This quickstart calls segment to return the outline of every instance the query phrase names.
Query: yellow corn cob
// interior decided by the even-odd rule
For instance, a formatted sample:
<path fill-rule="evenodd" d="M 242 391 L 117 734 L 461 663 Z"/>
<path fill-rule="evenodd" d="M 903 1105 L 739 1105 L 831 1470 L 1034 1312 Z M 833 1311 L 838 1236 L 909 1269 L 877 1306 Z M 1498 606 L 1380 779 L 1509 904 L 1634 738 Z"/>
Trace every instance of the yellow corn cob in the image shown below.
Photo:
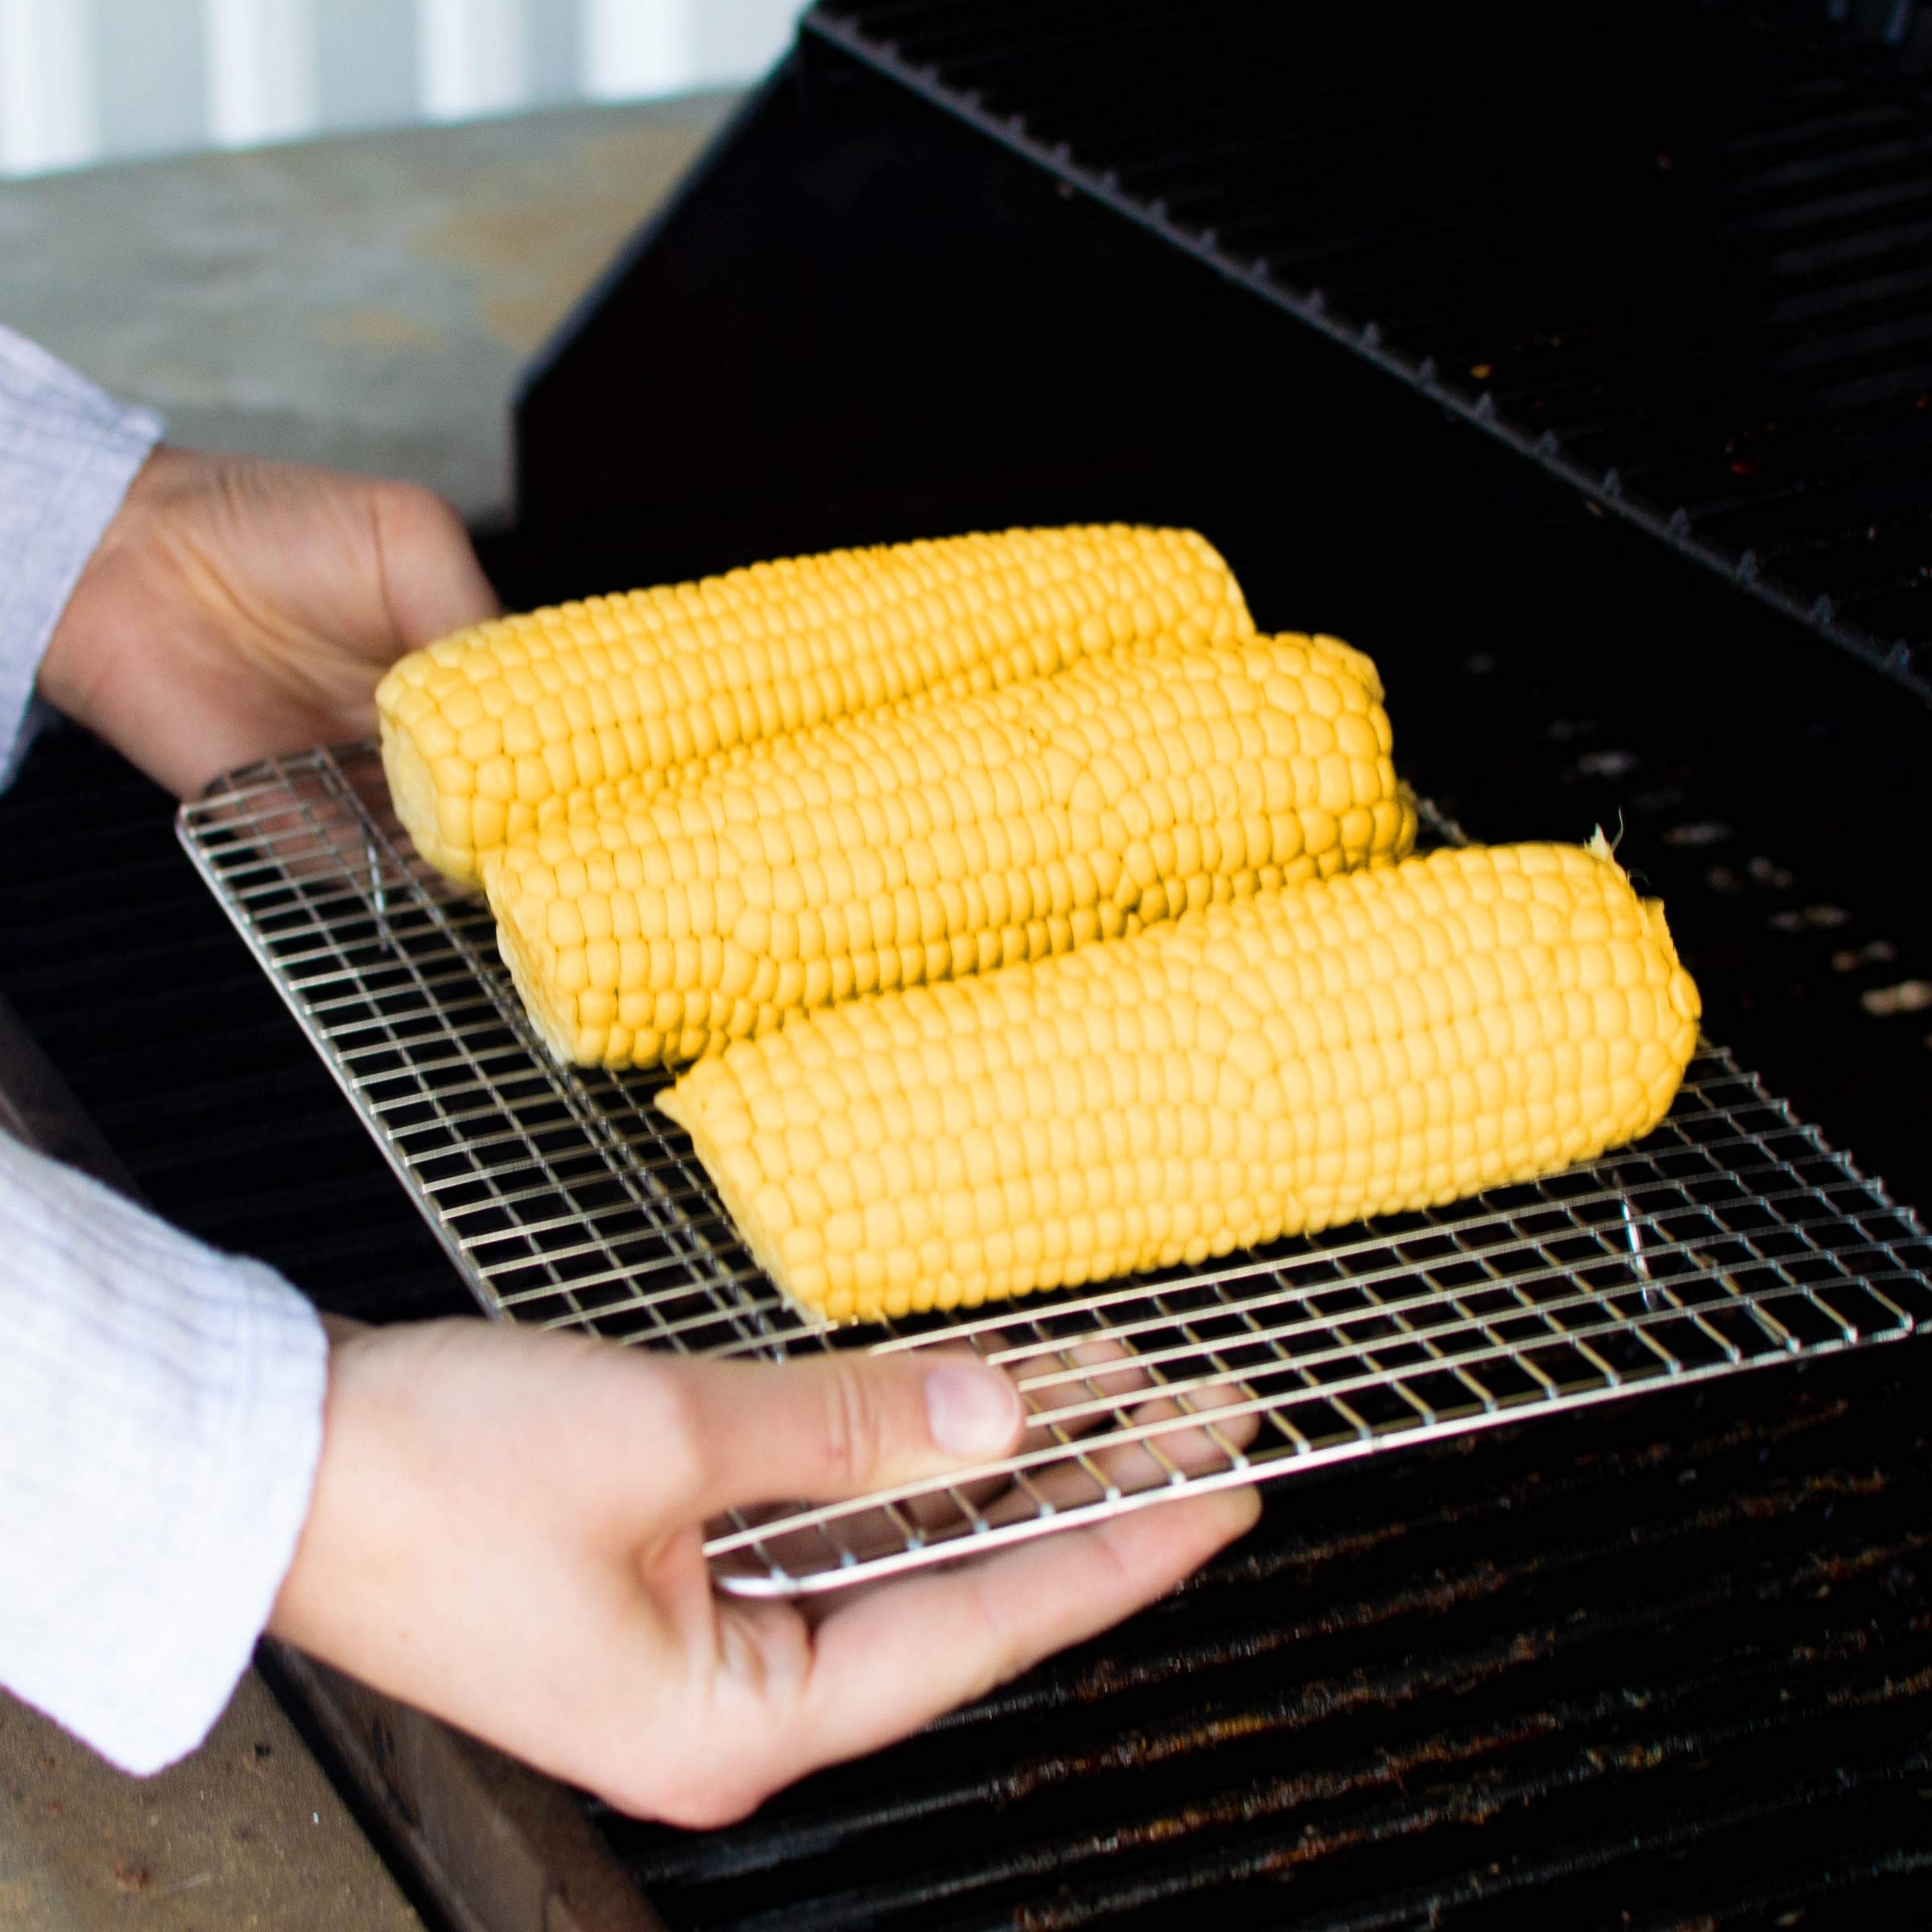
<path fill-rule="evenodd" d="M 1695 1046 L 1699 1002 L 1655 902 L 1641 901 L 1600 840 L 1591 849 L 1546 845 L 1450 850 L 1206 909 L 1129 939 L 1041 962 L 834 1008 L 698 1063 L 658 1103 L 686 1128 L 758 1261 L 795 1301 L 837 1319 L 902 1315 L 1187 1261 L 1360 1217 L 1417 1209 L 1556 1169 L 1646 1133 L 1666 1113 Z"/>
<path fill-rule="evenodd" d="M 538 832 L 621 819 L 671 792 L 688 796 L 734 773 L 769 778 L 782 769 L 797 775 L 811 761 L 826 762 L 824 745 L 860 742 L 808 731 L 745 742 L 689 763 L 651 770 L 552 795 L 534 814 Z M 1333 637 L 1282 634 L 1275 640 L 1256 639 L 1252 631 L 1224 647 L 1244 650 L 1250 641 L 1302 646 L 1310 654 L 1306 666 L 1296 660 L 1290 675 L 1299 677 L 1314 671 L 1336 685 L 1343 709 L 1367 715 L 1385 756 L 1389 738 L 1384 691 L 1377 667 L 1368 656 Z M 866 743 L 914 744 L 952 724 L 937 722 L 939 708 L 959 704 L 962 693 L 942 690 L 922 692 L 888 705 L 851 714 L 849 722 L 854 731 L 864 727 Z M 1177 640 L 1161 639 L 1120 647 L 1119 655 L 1173 650 Z M 1311 725 L 1303 751 L 1308 756 L 1321 756 L 1327 741 L 1319 725 Z M 1353 726 L 1340 726 L 1340 733 L 1358 753 L 1363 741 Z M 1316 706 L 1333 702 L 1324 690 L 1311 694 Z M 842 752 L 832 754 L 834 762 L 849 762 Z M 844 726 L 848 720 L 834 720 L 828 726 Z"/>
<path fill-rule="evenodd" d="M 932 690 L 966 693 L 1046 673 L 1137 638 L 1204 644 L 1252 634 L 1253 624 L 1228 568 L 1204 539 L 1190 531 L 1112 526 L 1022 530 L 846 551 L 751 567 L 717 578 L 567 605 L 478 625 L 411 654 L 394 666 L 377 691 L 385 766 L 398 816 L 426 860 L 465 884 L 478 881 L 478 855 L 536 828 L 539 807 L 576 790 L 716 758 L 732 747 Z"/>
<path fill-rule="evenodd" d="M 975 698 L 927 699 L 774 738 L 735 767 L 667 788 L 630 808 L 562 825 L 489 853 L 484 865 L 503 956 L 546 1041 L 560 1059 L 621 1066 L 691 1058 L 774 1026 L 795 1009 L 1059 952 L 1209 902 L 1402 855 L 1414 843 L 1414 811 L 1393 777 L 1388 721 L 1368 660 L 1332 640 L 1286 637 L 1223 646 L 1134 646 Z"/>

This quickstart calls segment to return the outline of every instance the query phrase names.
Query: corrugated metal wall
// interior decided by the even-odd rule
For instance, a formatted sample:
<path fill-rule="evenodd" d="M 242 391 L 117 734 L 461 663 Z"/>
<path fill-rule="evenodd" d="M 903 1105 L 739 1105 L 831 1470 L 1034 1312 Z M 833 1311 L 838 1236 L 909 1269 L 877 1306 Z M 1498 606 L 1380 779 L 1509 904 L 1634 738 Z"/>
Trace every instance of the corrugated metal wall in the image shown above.
<path fill-rule="evenodd" d="M 288 138 L 423 118 L 448 119 L 579 99 L 623 98 L 744 81 L 766 68 L 789 39 L 803 0 L 0 0 L 0 175 L 35 173 L 105 159 Z"/>

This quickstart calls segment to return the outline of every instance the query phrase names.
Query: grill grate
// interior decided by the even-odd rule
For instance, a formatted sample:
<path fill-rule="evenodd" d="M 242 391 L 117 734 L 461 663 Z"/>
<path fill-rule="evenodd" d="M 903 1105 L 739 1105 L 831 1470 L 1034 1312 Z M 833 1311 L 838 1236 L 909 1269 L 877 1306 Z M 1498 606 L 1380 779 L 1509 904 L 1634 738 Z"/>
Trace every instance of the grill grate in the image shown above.
<path fill-rule="evenodd" d="M 959 1339 L 1017 1371 L 1032 1413 L 1021 1452 L 962 1484 L 731 1520 L 707 1546 L 728 1587 L 773 1593 L 853 1580 L 1082 1522 L 1187 1489 L 1252 1480 L 1637 1391 L 1907 1335 L 1932 1319 L 1931 1251 L 1917 1224 L 1717 1047 L 1702 1047 L 1670 1121 L 1645 1142 L 1568 1173 L 1437 1212 L 1285 1244 L 1225 1265 L 1057 1293 L 968 1319 L 931 1317 L 841 1331 L 784 1303 L 749 1258 L 683 1136 L 650 1104 L 662 1080 L 557 1068 L 530 1031 L 495 952 L 490 914 L 415 860 L 390 814 L 378 758 L 366 745 L 254 766 L 181 814 L 183 842 L 462 1273 L 492 1314 L 690 1352 L 778 1357 L 803 1347 L 903 1350 Z"/>

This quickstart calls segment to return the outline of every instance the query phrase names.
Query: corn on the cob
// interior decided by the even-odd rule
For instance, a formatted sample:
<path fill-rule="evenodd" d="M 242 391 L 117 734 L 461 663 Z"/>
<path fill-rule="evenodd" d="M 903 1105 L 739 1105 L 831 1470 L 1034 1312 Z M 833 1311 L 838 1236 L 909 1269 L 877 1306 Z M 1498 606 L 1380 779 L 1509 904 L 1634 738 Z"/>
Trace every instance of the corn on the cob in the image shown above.
<path fill-rule="evenodd" d="M 1666 1113 L 1695 1045 L 1699 1002 L 1655 902 L 1641 902 L 1603 846 L 1451 849 L 1211 908 L 1127 939 L 1046 961 L 834 1008 L 698 1063 L 659 1102 L 686 1127 L 758 1261 L 795 1300 L 839 1319 L 952 1307 L 1184 1261 L 1363 1216 L 1418 1208 L 1553 1170 L 1647 1132 Z"/>
<path fill-rule="evenodd" d="M 631 808 L 559 827 L 493 852 L 484 867 L 503 955 L 539 1028 L 559 1059 L 619 1066 L 687 1059 L 774 1026 L 795 1009 L 1057 953 L 1212 902 L 1402 855 L 1414 841 L 1414 815 L 1389 762 L 1389 729 L 1368 661 L 1333 640 L 1286 637 L 1223 646 L 1135 646 L 973 699 L 930 699 L 773 739 L 737 767 L 665 790 Z"/>
<path fill-rule="evenodd" d="M 576 790 L 706 760 L 748 742 L 931 690 L 968 693 L 1042 674 L 1134 639 L 1166 636 L 1189 644 L 1229 641 L 1253 630 L 1238 587 L 1220 556 L 1194 532 L 1113 526 L 1013 531 L 836 553 L 752 567 L 723 576 L 544 609 L 461 631 L 397 663 L 377 691 L 385 765 L 399 818 L 426 859 L 464 884 L 477 882 L 479 854 L 536 828 L 539 807 Z"/>

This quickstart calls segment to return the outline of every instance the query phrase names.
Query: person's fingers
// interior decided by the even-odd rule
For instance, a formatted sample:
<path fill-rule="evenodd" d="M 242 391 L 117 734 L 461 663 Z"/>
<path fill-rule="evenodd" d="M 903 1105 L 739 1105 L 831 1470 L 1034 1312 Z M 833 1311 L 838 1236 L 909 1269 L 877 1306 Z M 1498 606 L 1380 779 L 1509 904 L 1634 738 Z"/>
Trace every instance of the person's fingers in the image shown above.
<path fill-rule="evenodd" d="M 1035 1348 L 991 1353 L 1018 1386 L 1027 1411 L 1022 1453 L 1038 1451 L 1055 1443 L 1071 1450 L 1084 1435 L 1110 1426 L 1126 1398 L 1151 1386 L 1151 1378 L 1133 1364 L 1128 1350 L 1118 1342 L 1099 1340 L 1042 1353 Z M 982 1480 L 906 1499 L 898 1507 L 921 1530 L 931 1530 L 956 1521 L 962 1505 L 984 1509 L 1018 1485 L 1019 1513 L 1026 1513 L 1034 1505 L 1027 1499 L 1040 1496 L 1036 1478 L 1000 1472 Z"/>
<path fill-rule="evenodd" d="M 1136 1509 L 1092 1529 L 1057 1534 L 956 1568 L 927 1571 L 830 1606 L 815 1632 L 811 1667 L 784 1721 L 782 1777 L 876 1748 L 1015 1675 L 1049 1653 L 1096 1633 L 1162 1595 L 1217 1550 L 1253 1526 L 1261 1506 L 1254 1491 L 1243 1488 Z"/>
<path fill-rule="evenodd" d="M 1074 1438 L 1107 1424 L 1116 1406 L 1151 1387 L 1153 1379 L 1124 1344 L 1108 1337 L 1075 1344 L 1048 1353 L 1033 1352 L 1008 1363 L 1028 1406 L 1030 1430 L 1054 1430 Z"/>
<path fill-rule="evenodd" d="M 1141 1490 L 1170 1480 L 1175 1472 L 1191 1475 L 1227 1468 L 1257 1433 L 1252 1414 L 1214 1414 L 1242 1402 L 1249 1392 L 1226 1381 L 1188 1386 L 1180 1395 L 1135 1404 L 1135 1397 L 1152 1395 L 1158 1387 L 1156 1377 L 1118 1340 L 1101 1338 L 1051 1351 L 1035 1348 L 990 1352 L 1017 1382 L 1028 1409 L 1021 1454 L 1030 1456 L 1059 1444 L 1063 1456 L 1016 1475 L 1003 1474 L 904 1499 L 898 1508 L 916 1527 L 928 1533 L 956 1523 L 963 1502 L 997 1523 L 1094 1500 L 1110 1489 Z M 1088 1450 L 1087 1438 L 1112 1435 L 1122 1429 L 1151 1430 L 1146 1444 L 1128 1443 L 1100 1452 Z"/>
<path fill-rule="evenodd" d="M 1183 1403 L 1163 1397 L 1137 1405 L 1121 1414 L 1121 1439 L 1076 1443 L 1067 1459 L 1034 1468 L 1009 1492 L 985 1501 L 980 1513 L 995 1526 L 1034 1517 L 1043 1509 L 1065 1510 L 1097 1502 L 1111 1492 L 1130 1494 L 1230 1470 L 1255 1439 L 1259 1429 L 1255 1415 L 1238 1407 L 1243 1398 L 1238 1389 L 1224 1383 L 1194 1390 Z"/>
<path fill-rule="evenodd" d="M 955 1484 L 905 1499 L 898 1505 L 903 1517 L 922 1532 L 955 1522 L 963 1506 L 976 1509 L 1004 1494 L 1013 1479 L 1005 1472 L 998 1472 L 980 1479 Z M 1022 1451 L 1040 1448 L 1051 1439 L 1055 1421 L 1045 1408 L 1066 1398 L 1055 1389 L 1045 1405 L 1027 1387 L 1029 1374 L 1038 1375 L 1041 1357 L 1030 1348 L 1003 1349 L 997 1331 L 983 1335 L 981 1343 L 988 1358 L 1000 1364 L 1019 1389 L 1026 1407 L 1025 1434 L 1020 1446 Z M 1108 1347 L 1107 1360 L 1118 1362 L 1125 1354 L 1117 1345 L 1088 1345 Z M 897 1525 L 886 1524 L 881 1532 L 889 1542 L 899 1534 Z M 860 1547 L 879 1539 L 877 1525 L 873 1534 L 861 1538 Z M 1043 1359 L 1050 1364 L 1065 1359 L 1063 1354 L 1048 1353 Z"/>
<path fill-rule="evenodd" d="M 981 1478 L 933 1488 L 901 1500 L 896 1505 L 898 1517 L 923 1534 L 956 1525 L 965 1510 L 979 1510 L 1006 1493 L 1013 1479 L 1007 1473 L 999 1472 Z M 879 1532 L 894 1541 L 903 1535 L 901 1523 L 888 1521 L 869 1538 L 861 1541 L 877 1541 Z M 846 1541 L 846 1533 L 841 1529 L 840 1542 Z"/>
<path fill-rule="evenodd" d="M 913 1357 L 840 1352 L 782 1364 L 700 1361 L 678 1364 L 678 1403 L 688 1439 L 696 1504 L 707 1516 L 734 1506 L 782 1500 L 832 1501 L 935 1476 L 1008 1455 L 1021 1439 L 1022 1407 L 1010 1378 L 963 1350 L 947 1349 Z"/>
<path fill-rule="evenodd" d="M 481 569 L 460 518 L 448 502 L 427 489 L 409 484 L 385 483 L 372 486 L 370 508 L 384 599 L 399 647 L 414 648 L 500 613 L 499 601 Z"/>

